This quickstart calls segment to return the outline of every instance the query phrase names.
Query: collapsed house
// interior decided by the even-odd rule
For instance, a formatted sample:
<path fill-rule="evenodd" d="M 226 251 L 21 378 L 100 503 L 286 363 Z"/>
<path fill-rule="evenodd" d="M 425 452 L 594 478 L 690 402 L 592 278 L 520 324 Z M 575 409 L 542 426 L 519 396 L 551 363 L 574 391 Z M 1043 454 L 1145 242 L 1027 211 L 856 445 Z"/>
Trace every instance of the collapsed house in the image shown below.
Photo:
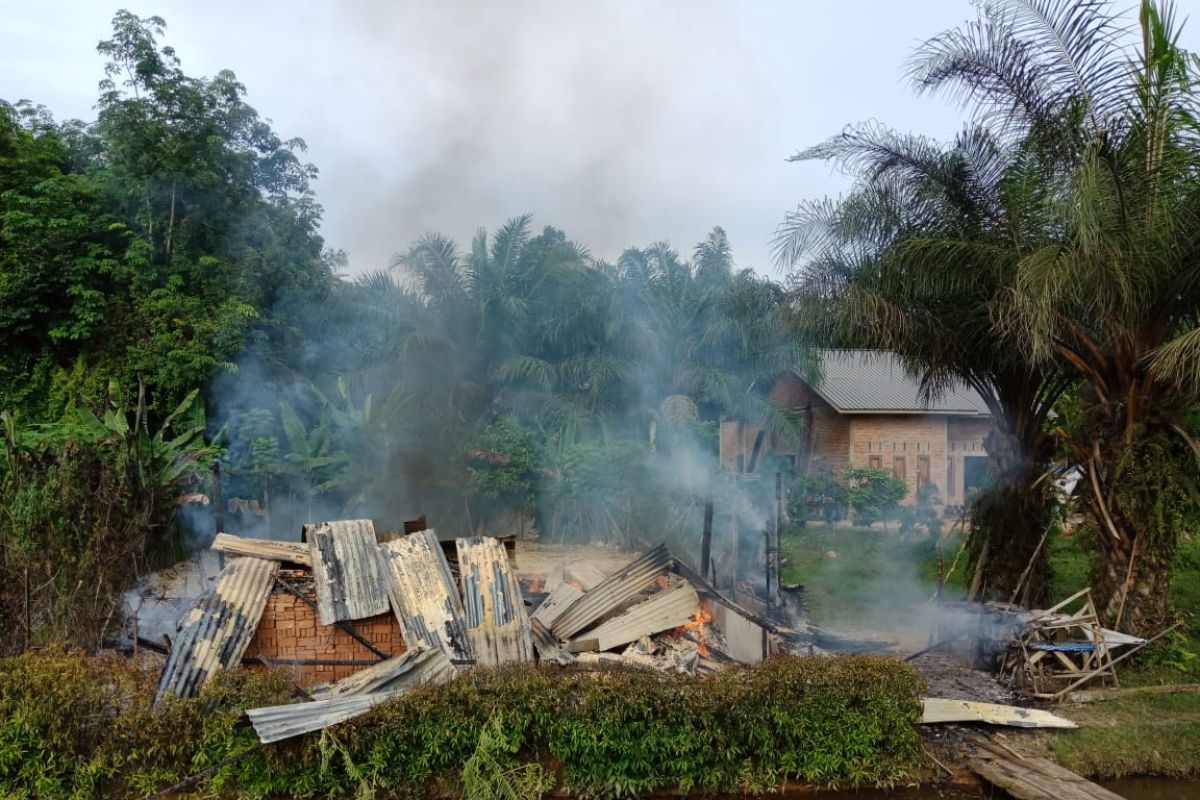
<path fill-rule="evenodd" d="M 301 542 L 276 542 L 219 534 L 211 546 L 226 560 L 212 586 L 183 618 L 163 669 L 156 698 L 193 696 L 216 672 L 243 666 L 288 670 L 312 702 L 248 712 L 263 741 L 273 741 L 334 724 L 417 685 L 452 679 L 460 668 L 540 661 L 564 666 L 618 663 L 664 671 L 703 674 L 727 664 L 752 664 L 785 645 L 784 629 L 727 599 L 658 545 L 608 576 L 586 566 L 560 568 L 556 574 L 523 588 L 514 568 L 515 543 L 487 536 L 439 541 L 433 529 L 407 534 L 377 534 L 370 520 L 345 520 L 304 526 Z"/>

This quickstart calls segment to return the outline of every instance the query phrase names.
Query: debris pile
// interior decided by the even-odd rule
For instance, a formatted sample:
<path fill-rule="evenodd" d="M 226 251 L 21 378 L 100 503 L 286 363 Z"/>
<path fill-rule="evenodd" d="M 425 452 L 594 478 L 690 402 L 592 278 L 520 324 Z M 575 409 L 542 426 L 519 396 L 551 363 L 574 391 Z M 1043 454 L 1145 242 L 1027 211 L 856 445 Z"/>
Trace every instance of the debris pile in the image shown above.
<path fill-rule="evenodd" d="M 185 617 L 164 666 L 157 697 L 192 696 L 216 671 L 241 665 L 272 591 L 280 585 L 316 609 L 320 624 L 349 634 L 376 658 L 345 678 L 309 689 L 310 702 L 248 712 L 262 742 L 275 741 L 346 720 L 421 683 L 450 680 L 463 667 L 534 661 L 569 666 L 620 664 L 677 674 L 710 674 L 725 665 L 752 664 L 794 642 L 797 633 L 738 606 L 677 561 L 659 544 L 608 576 L 586 565 L 563 565 L 552 574 L 519 581 L 514 570 L 512 542 L 486 536 L 439 541 L 434 530 L 377 535 L 370 520 L 345 520 L 304 526 L 301 543 L 254 540 L 220 533 L 212 548 L 228 559 L 211 588 Z M 354 624 L 391 611 L 407 648 L 397 656 L 382 651 L 358 633 Z M 296 579 L 308 579 L 312 591 L 296 592 Z M 260 656 L 252 660 L 272 666 L 271 660 Z"/>

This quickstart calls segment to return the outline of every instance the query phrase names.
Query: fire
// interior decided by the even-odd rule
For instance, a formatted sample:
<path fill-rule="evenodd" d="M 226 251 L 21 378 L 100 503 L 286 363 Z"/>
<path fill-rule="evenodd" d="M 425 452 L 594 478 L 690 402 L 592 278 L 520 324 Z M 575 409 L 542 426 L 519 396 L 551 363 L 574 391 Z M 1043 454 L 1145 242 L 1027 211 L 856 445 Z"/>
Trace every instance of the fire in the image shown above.
<path fill-rule="evenodd" d="M 708 623 L 712 620 L 711 615 L 699 608 L 692 617 L 691 621 L 675 629 L 674 633 L 681 636 L 687 636 L 697 643 L 699 654 L 704 657 L 709 657 L 709 651 L 705 643 Z M 694 631 L 694 635 L 688 636 L 689 631 Z"/>
<path fill-rule="evenodd" d="M 544 593 L 545 589 L 545 574 L 532 574 L 520 579 L 526 586 L 526 591 L 536 594 Z"/>

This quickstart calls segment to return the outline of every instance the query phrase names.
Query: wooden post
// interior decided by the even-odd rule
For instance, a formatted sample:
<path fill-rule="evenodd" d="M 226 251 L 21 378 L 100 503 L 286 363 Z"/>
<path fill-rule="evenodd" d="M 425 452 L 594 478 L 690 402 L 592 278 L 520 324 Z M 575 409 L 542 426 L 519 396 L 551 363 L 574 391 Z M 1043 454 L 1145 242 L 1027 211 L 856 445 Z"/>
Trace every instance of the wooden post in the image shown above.
<path fill-rule="evenodd" d="M 772 574 L 773 570 L 772 565 L 772 539 L 770 531 L 763 530 L 764 548 L 764 558 L 766 589 L 766 599 L 768 607 L 772 604 L 774 596 Z"/>
<path fill-rule="evenodd" d="M 734 482 L 734 490 L 732 500 L 731 527 L 731 536 L 730 547 L 731 563 L 728 584 L 729 589 L 736 595 L 737 582 L 740 567 L 739 558 L 739 549 L 740 527 L 739 521 L 740 511 L 740 496 L 736 476 Z"/>
<path fill-rule="evenodd" d="M 782 563 L 782 554 L 781 533 L 783 513 L 783 471 L 776 471 L 775 494 L 774 537 L 774 558 L 775 580 L 774 584 L 775 590 L 771 600 L 777 605 L 780 600 L 780 595 Z"/>
<path fill-rule="evenodd" d="M 700 564 L 700 573 L 706 580 L 710 579 L 711 565 L 711 552 L 713 517 L 714 507 L 711 489 L 704 506 L 703 528 L 701 541 Z"/>
<path fill-rule="evenodd" d="M 225 532 L 224 525 L 224 514 L 220 463 L 219 459 L 213 459 L 211 466 L 213 486 L 212 491 L 212 498 L 214 529 L 214 534 Z"/>

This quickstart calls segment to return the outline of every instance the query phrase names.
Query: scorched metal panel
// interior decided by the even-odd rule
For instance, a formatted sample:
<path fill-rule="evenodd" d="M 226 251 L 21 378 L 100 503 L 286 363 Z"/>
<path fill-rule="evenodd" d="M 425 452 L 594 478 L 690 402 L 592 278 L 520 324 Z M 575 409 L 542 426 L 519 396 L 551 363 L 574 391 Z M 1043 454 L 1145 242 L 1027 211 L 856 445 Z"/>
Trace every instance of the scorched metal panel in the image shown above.
<path fill-rule="evenodd" d="M 258 625 L 273 584 L 278 562 L 249 557 L 232 558 L 219 574 L 213 587 L 200 598 L 184 620 L 182 630 L 175 640 L 163 670 L 156 696 L 156 703 L 168 694 L 186 698 L 194 695 L 202 684 L 218 670 L 231 668 L 238 665 Z"/>
<path fill-rule="evenodd" d="M 464 623 L 464 610 L 447 561 L 434 531 L 427 530 L 397 539 L 378 546 L 379 560 L 387 577 L 388 595 L 407 645 L 440 648 L 455 662 L 469 662 L 474 658 Z"/>
<path fill-rule="evenodd" d="M 469 537 L 456 540 L 466 623 L 477 664 L 487 666 L 516 661 L 532 661 L 532 643 L 530 625 L 516 577 L 512 570 L 504 548 L 497 539 L 488 537 Z"/>
<path fill-rule="evenodd" d="M 310 547 L 321 625 L 330 625 L 336 622 L 360 619 L 384 613 L 389 609 L 386 582 L 380 566 L 373 523 L 369 520 L 344 520 L 304 526 L 304 532 Z"/>

